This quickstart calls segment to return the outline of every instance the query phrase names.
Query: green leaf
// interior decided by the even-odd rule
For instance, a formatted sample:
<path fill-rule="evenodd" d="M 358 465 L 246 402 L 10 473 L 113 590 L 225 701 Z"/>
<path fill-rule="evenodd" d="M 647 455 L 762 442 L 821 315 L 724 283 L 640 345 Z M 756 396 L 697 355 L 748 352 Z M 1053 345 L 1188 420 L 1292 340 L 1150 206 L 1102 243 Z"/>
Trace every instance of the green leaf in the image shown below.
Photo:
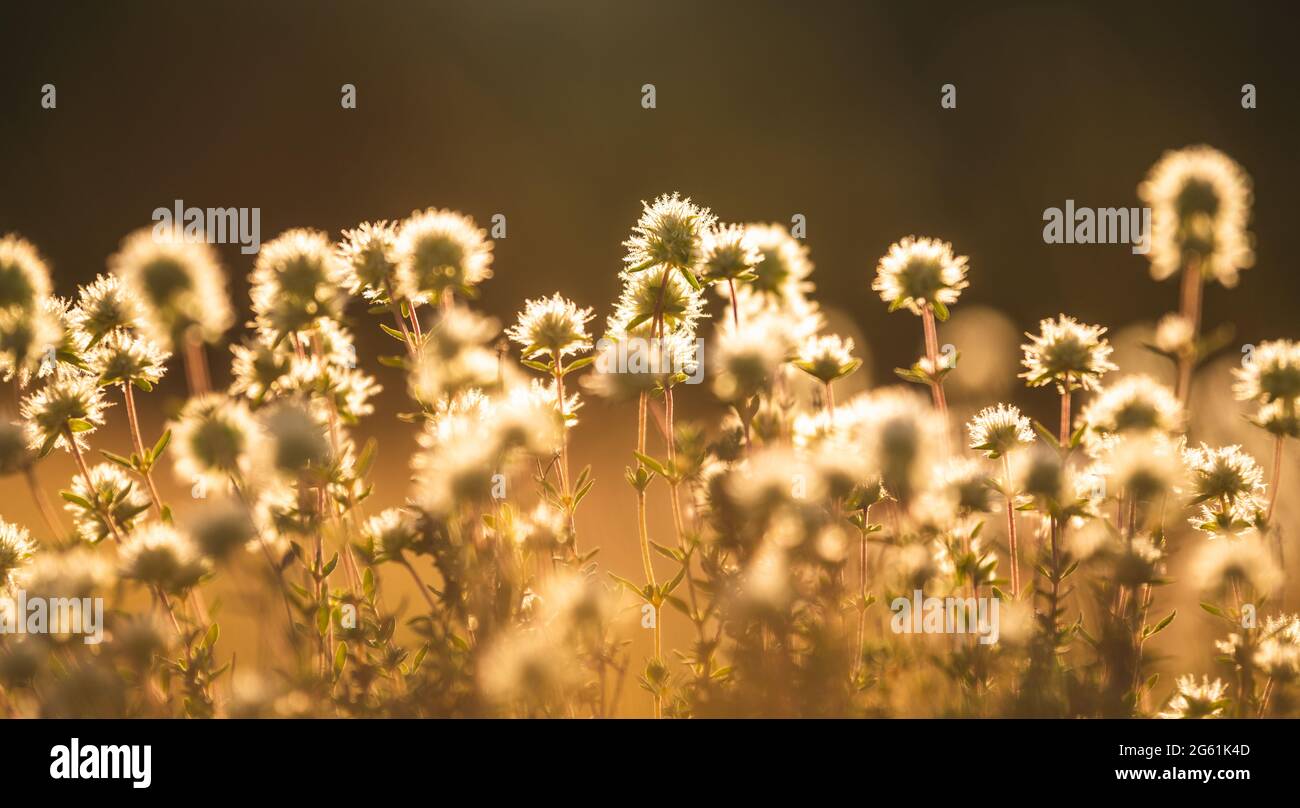
<path fill-rule="evenodd" d="M 336 552 L 328 563 L 324 567 L 322 571 L 322 577 L 326 577 L 330 575 L 336 567 L 339 560 L 339 554 Z"/>
<path fill-rule="evenodd" d="M 136 470 L 136 464 L 130 459 L 107 450 L 100 450 L 100 452 L 106 459 L 115 464 L 131 470 Z"/>
<path fill-rule="evenodd" d="M 670 476 L 663 465 L 657 460 L 650 456 L 640 452 L 634 451 L 634 455 L 640 460 L 643 465 L 660 475 L 666 477 Z"/>
<path fill-rule="evenodd" d="M 552 367 L 548 364 L 529 359 L 521 359 L 520 361 L 523 365 L 539 372 L 550 374 L 552 371 Z"/>
<path fill-rule="evenodd" d="M 568 376 L 568 374 L 586 367 L 592 364 L 595 360 L 595 356 L 586 356 L 576 360 L 564 369 L 564 375 Z"/>
<path fill-rule="evenodd" d="M 153 391 L 153 385 L 145 379 L 138 379 L 133 381 L 134 386 L 147 393 Z"/>
<path fill-rule="evenodd" d="M 220 635 L 219 625 L 214 622 L 209 628 L 201 644 L 201 648 L 210 648 L 214 647 Z"/>
<path fill-rule="evenodd" d="M 86 420 L 78 418 L 70 418 L 67 423 L 71 432 L 76 433 L 89 431 L 95 428 L 94 424 Z"/>
<path fill-rule="evenodd" d="M 160 437 L 154 446 L 151 452 L 151 464 L 159 458 L 168 446 L 171 440 L 172 434 L 171 430 L 167 429 Z"/>
<path fill-rule="evenodd" d="M 931 308 L 933 309 L 936 317 L 940 322 L 946 322 L 950 316 L 949 311 L 945 304 L 940 301 L 936 300 L 930 303 Z"/>
<path fill-rule="evenodd" d="M 333 670 L 335 678 L 339 676 L 345 667 L 347 659 L 347 648 L 345 642 L 340 641 L 336 647 L 333 663 Z"/>
<path fill-rule="evenodd" d="M 86 499 L 70 491 L 59 491 L 61 498 L 86 510 L 94 510 L 93 505 Z"/>

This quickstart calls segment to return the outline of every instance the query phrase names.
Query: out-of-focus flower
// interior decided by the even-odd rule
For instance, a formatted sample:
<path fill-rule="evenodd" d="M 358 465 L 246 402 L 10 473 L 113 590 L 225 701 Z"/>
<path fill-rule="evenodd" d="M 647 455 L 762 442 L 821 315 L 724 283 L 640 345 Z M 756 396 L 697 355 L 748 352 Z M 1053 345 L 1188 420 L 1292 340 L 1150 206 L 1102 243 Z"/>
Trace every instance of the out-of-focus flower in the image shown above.
<path fill-rule="evenodd" d="M 1252 196 L 1250 179 L 1240 166 L 1221 152 L 1207 146 L 1198 146 L 1165 153 L 1138 188 L 1140 198 L 1152 209 L 1151 270 L 1154 279 L 1163 280 L 1184 269 L 1194 259 L 1203 277 L 1217 280 L 1226 287 L 1236 286 L 1240 271 L 1253 265 L 1254 257 L 1248 225 Z"/>
<path fill-rule="evenodd" d="M 397 266 L 395 276 L 396 292 L 415 305 L 440 300 L 448 289 L 472 296 L 477 285 L 492 277 L 492 243 L 472 219 L 454 211 L 430 208 L 423 211 L 416 211 L 399 226 L 395 251 Z"/>
<path fill-rule="evenodd" d="M 375 553 L 382 559 L 398 559 L 404 551 L 410 549 L 420 539 L 414 517 L 409 510 L 398 508 L 389 508 L 370 518 L 364 525 L 363 533 L 373 541 Z"/>
<path fill-rule="evenodd" d="M 1154 339 L 1154 345 L 1159 351 L 1172 356 L 1180 356 L 1188 354 L 1194 350 L 1196 336 L 1195 329 L 1190 321 L 1182 315 L 1177 313 L 1171 313 L 1163 316 L 1157 324 Z"/>
<path fill-rule="evenodd" d="M 1129 375 L 1101 389 L 1080 413 L 1079 424 L 1089 427 L 1084 437 L 1091 449 L 1101 441 L 1114 436 L 1142 434 L 1153 432 L 1172 434 L 1181 430 L 1184 422 L 1184 411 L 1176 396 L 1169 388 L 1142 374 Z"/>
<path fill-rule="evenodd" d="M 1246 588 L 1256 596 L 1265 597 L 1274 594 L 1283 582 L 1283 575 L 1263 541 L 1253 534 L 1228 541 L 1204 542 L 1194 561 L 1193 577 L 1201 591 L 1216 596 L 1223 596 L 1232 591 L 1241 591 Z"/>
<path fill-rule="evenodd" d="M 20 385 L 26 385 L 33 376 L 44 375 L 56 365 L 55 353 L 62 345 L 65 336 L 56 312 L 51 309 L 58 306 L 57 298 L 46 298 L 35 309 L 28 311 L 13 307 L 0 310 L 0 379 L 7 382 L 16 379 Z"/>
<path fill-rule="evenodd" d="M 155 522 L 134 531 L 119 549 L 120 572 L 123 578 L 135 580 L 173 594 L 183 593 L 195 585 L 207 571 L 207 566 L 190 539 L 167 524 Z"/>
<path fill-rule="evenodd" d="M 1285 340 L 1265 341 L 1256 346 L 1249 359 L 1239 368 L 1234 368 L 1233 373 L 1236 380 L 1233 391 L 1238 400 L 1255 400 L 1263 404 L 1279 401 L 1287 402 L 1293 405 L 1300 396 L 1300 342 Z"/>
<path fill-rule="evenodd" d="M 1194 676 L 1186 675 L 1178 678 L 1176 684 L 1177 689 L 1164 710 L 1155 716 L 1159 719 L 1185 719 L 1216 718 L 1221 716 L 1228 703 L 1226 697 L 1228 690 L 1227 684 L 1216 678 L 1213 682 L 1204 676 L 1198 685 Z"/>
<path fill-rule="evenodd" d="M 203 241 L 187 240 L 179 229 L 155 233 L 153 228 L 143 228 L 127 237 L 118 252 L 109 259 L 110 271 L 119 279 L 127 296 L 140 304 L 146 333 L 165 349 L 174 350 L 176 345 L 190 337 L 209 343 L 217 341 L 233 322 L 233 316 L 226 293 L 224 276 L 212 248 Z"/>
<path fill-rule="evenodd" d="M 1040 335 L 1025 334 L 1032 341 L 1021 346 L 1024 353 L 1022 363 L 1026 370 L 1019 375 L 1032 388 L 1054 383 L 1061 394 L 1074 389 L 1092 390 L 1097 387 L 1102 375 L 1117 368 L 1109 359 L 1112 349 L 1108 341 L 1101 336 L 1108 330 L 1100 326 L 1085 325 L 1062 313 L 1057 320 L 1045 319 L 1040 321 Z"/>
<path fill-rule="evenodd" d="M 754 269 L 764 260 L 764 255 L 758 248 L 755 239 L 743 225 L 718 225 L 704 234 L 703 242 L 703 254 L 701 273 L 705 282 L 738 281 L 754 280 L 757 276 Z"/>
<path fill-rule="evenodd" d="M 0 519 L 0 594 L 2 594 L 11 586 L 21 570 L 29 563 L 36 549 L 36 545 L 32 540 L 29 533 L 26 529 Z"/>
<path fill-rule="evenodd" d="M 893 244 L 878 265 L 872 287 L 890 307 L 890 312 L 904 307 L 919 316 L 927 305 L 934 308 L 937 318 L 947 320 L 947 307 L 956 302 L 962 290 L 966 287 L 967 257 L 954 255 L 951 244 L 935 239 L 908 237 Z"/>
<path fill-rule="evenodd" d="M 229 498 L 207 500 L 187 520 L 187 532 L 199 552 L 207 558 L 219 561 L 227 558 L 237 549 L 255 539 L 257 529 L 249 508 L 237 499 Z"/>
<path fill-rule="evenodd" d="M 22 423 L 0 419 L 0 476 L 7 476 L 23 470 L 32 462 L 33 457 L 29 447 L 27 433 Z"/>
<path fill-rule="evenodd" d="M 12 308 L 30 312 L 36 308 L 40 301 L 51 294 L 50 274 L 47 266 L 34 246 L 14 233 L 0 237 L 0 310 Z"/>
<path fill-rule="evenodd" d="M 176 475 L 182 480 L 192 484 L 201 480 L 214 488 L 224 489 L 232 477 L 238 480 L 247 476 L 250 469 L 250 455 L 260 436 L 259 428 L 244 402 L 218 394 L 210 394 L 190 399 L 172 426 Z"/>
<path fill-rule="evenodd" d="M 778 316 L 743 319 L 738 329 L 728 319 L 719 330 L 711 364 L 715 372 L 713 391 L 720 399 L 727 402 L 742 402 L 768 387 L 772 382 L 781 364 L 789 358 L 795 346 L 790 334 L 783 329 L 783 322 Z"/>
<path fill-rule="evenodd" d="M 338 318 L 346 301 L 344 293 L 347 265 L 337 256 L 326 234 L 320 231 L 300 228 L 288 230 L 262 246 L 250 279 L 250 297 L 259 330 L 273 337 L 277 342 L 293 333 L 312 330 L 318 320 Z"/>

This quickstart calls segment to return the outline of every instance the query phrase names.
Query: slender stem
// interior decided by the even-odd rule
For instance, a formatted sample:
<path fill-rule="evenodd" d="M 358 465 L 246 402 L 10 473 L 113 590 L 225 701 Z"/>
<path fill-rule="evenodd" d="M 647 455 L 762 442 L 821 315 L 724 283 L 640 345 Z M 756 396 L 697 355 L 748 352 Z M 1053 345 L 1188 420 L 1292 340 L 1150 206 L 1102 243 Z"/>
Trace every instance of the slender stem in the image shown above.
<path fill-rule="evenodd" d="M 1004 483 L 1011 572 L 1011 588 L 1013 598 L 1018 598 L 1020 591 L 1020 577 L 1018 561 L 1018 547 L 1017 524 L 1014 505 L 1014 492 L 1008 456 L 1004 453 L 1002 457 L 1003 465 Z"/>
<path fill-rule="evenodd" d="M 738 330 L 740 324 L 737 299 L 736 294 L 736 288 L 734 279 L 729 278 L 728 281 L 730 302 L 733 316 L 733 322 Z"/>
<path fill-rule="evenodd" d="M 1059 438 L 1062 449 L 1067 448 L 1070 438 L 1071 398 L 1072 394 L 1069 377 L 1068 373 L 1065 378 L 1065 383 L 1064 392 L 1062 393 Z"/>
<path fill-rule="evenodd" d="M 417 354 L 416 344 L 407 326 L 406 320 L 401 313 L 401 306 L 398 301 L 390 297 L 389 303 L 389 307 L 395 321 L 404 338 L 409 357 L 415 358 Z"/>
<path fill-rule="evenodd" d="M 833 426 L 835 413 L 835 401 L 833 391 L 832 382 L 828 381 L 825 384 L 825 402 L 830 422 Z"/>
<path fill-rule="evenodd" d="M 130 430 L 135 452 L 139 459 L 140 467 L 139 471 L 146 483 L 155 510 L 161 519 L 163 506 L 158 492 L 152 477 L 150 466 L 146 459 L 146 454 L 139 426 L 137 410 L 135 404 L 132 386 L 130 382 L 125 382 L 122 386 Z"/>
<path fill-rule="evenodd" d="M 1198 261 L 1191 257 L 1183 269 L 1180 299 L 1180 314 L 1191 326 L 1190 344 L 1179 357 L 1178 366 L 1177 394 L 1180 401 L 1185 404 L 1189 398 L 1193 371 L 1197 356 L 1197 344 L 1201 327 L 1202 311 L 1203 280 Z"/>
<path fill-rule="evenodd" d="M 184 360 L 189 390 L 192 396 L 207 394 L 211 388 L 203 342 L 187 335 L 183 338 L 184 346 Z"/>
<path fill-rule="evenodd" d="M 865 648 L 865 635 L 868 563 L 868 545 L 870 505 L 862 509 L 862 524 L 858 551 L 858 580 L 859 584 L 858 611 L 858 617 L 856 633 L 856 648 L 857 652 L 853 663 L 851 676 L 855 681 L 860 672 Z"/>
<path fill-rule="evenodd" d="M 566 513 L 574 556 L 578 556 L 577 536 L 574 504 L 571 499 L 573 492 L 570 486 L 570 472 L 568 450 L 568 426 L 565 396 L 563 357 L 558 355 L 554 358 L 553 373 L 556 386 L 557 408 L 561 423 L 561 439 L 559 472 Z"/>
<path fill-rule="evenodd" d="M 70 428 L 64 427 L 64 438 L 67 442 L 75 462 L 87 486 L 87 491 L 91 493 L 92 504 L 106 524 L 117 543 L 122 543 L 123 536 L 111 513 L 102 508 L 94 495 L 95 487 L 80 449 Z"/>
<path fill-rule="evenodd" d="M 1279 485 L 1282 465 L 1285 436 L 1279 433 L 1275 438 L 1272 474 L 1271 479 L 1272 493 L 1266 513 L 1265 522 L 1271 523 L 1275 507 L 1281 492 Z"/>
<path fill-rule="evenodd" d="M 36 503 L 47 528 L 50 532 L 52 538 L 63 536 L 64 532 L 60 519 L 44 491 L 41 487 L 37 478 L 34 464 L 28 464 L 24 469 L 24 476 L 33 499 Z"/>
<path fill-rule="evenodd" d="M 398 560 L 401 565 L 405 567 L 415 582 L 431 611 L 436 611 L 437 607 L 429 590 L 413 566 L 403 553 L 399 553 Z"/>
<path fill-rule="evenodd" d="M 922 316 L 926 353 L 931 373 L 937 374 L 939 369 L 937 332 L 937 328 L 932 307 L 927 303 L 922 310 Z M 946 420 L 947 416 L 946 400 L 941 381 L 936 380 L 931 383 L 932 393 L 935 407 Z"/>

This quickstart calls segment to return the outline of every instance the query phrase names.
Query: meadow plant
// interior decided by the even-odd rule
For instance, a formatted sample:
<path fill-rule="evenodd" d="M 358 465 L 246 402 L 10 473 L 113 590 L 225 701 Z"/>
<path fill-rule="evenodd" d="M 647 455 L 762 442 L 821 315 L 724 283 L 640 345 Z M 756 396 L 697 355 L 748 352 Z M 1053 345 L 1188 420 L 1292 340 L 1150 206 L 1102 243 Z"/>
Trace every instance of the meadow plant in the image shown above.
<path fill-rule="evenodd" d="M 778 224 L 720 224 L 712 211 L 674 192 L 645 203 L 625 242 L 620 291 L 596 340 L 595 310 L 559 293 L 526 301 L 507 328 L 472 306 L 493 271 L 493 243 L 469 216 L 436 207 L 342 232 L 292 229 L 264 244 L 249 277 L 249 306 L 232 306 L 215 252 L 169 231 L 130 234 L 104 273 L 63 300 L 36 248 L 14 234 L 0 238 L 0 371 L 18 401 L 0 421 L 0 472 L 27 485 L 44 523 L 0 522 L 0 593 L 108 600 L 107 643 L 79 644 L 60 634 L 0 634 L 0 714 L 168 716 L 1140 716 L 1168 718 L 1296 714 L 1300 669 L 1300 620 L 1288 611 L 1279 481 L 1287 439 L 1300 437 L 1300 346 L 1288 339 L 1261 343 L 1234 376 L 1241 417 L 1274 441 L 1271 463 L 1190 433 L 1193 371 L 1216 347 L 1200 326 L 1203 284 L 1235 285 L 1250 261 L 1250 178 L 1227 156 L 1201 146 L 1165 155 L 1139 190 L 1154 212 L 1153 277 L 1183 276 L 1181 310 L 1161 318 L 1149 349 L 1171 361 L 1167 378 L 1118 368 L 1105 328 L 1062 313 L 1044 318 L 1020 350 L 1029 412 L 1043 387 L 1059 396 L 1059 421 L 1042 425 L 1008 400 L 949 404 L 944 379 L 958 371 L 959 351 L 940 350 L 939 329 L 981 268 L 942 239 L 908 236 L 889 246 L 862 292 L 920 318 L 923 355 L 897 375 L 912 384 L 854 392 L 847 381 L 863 364 L 852 338 L 828 332 L 814 293 L 809 249 Z M 625 478 L 635 504 L 621 521 L 595 525 L 581 507 L 598 484 L 570 438 L 590 425 L 578 417 L 588 394 L 636 404 Z M 409 487 L 375 509 L 377 441 L 361 439 L 364 423 L 393 417 L 413 425 L 419 440 L 407 458 Z M 1179 593 L 1195 599 L 1217 639 L 1180 659 L 1196 675 L 1167 669 Z M 237 661 L 221 631 L 223 600 L 259 610 L 259 655 Z M 155 435 L 138 414 L 175 361 L 183 364 L 187 394 Z M 207 366 L 239 309 L 250 312 L 247 333 L 227 343 L 231 384 L 214 390 Z M 75 469 L 55 510 L 37 472 L 54 452 L 68 452 Z M 401 346 L 378 358 L 358 355 L 355 331 L 374 328 Z M 606 568 L 600 545 L 634 550 L 639 572 Z M 897 619 L 912 599 L 952 602 L 945 615 Z M 399 414 L 376 407 L 381 378 L 410 398 Z M 166 498 L 160 465 L 196 500 L 181 508 Z M 677 398 L 718 414 L 714 422 L 681 419 Z M 112 452 L 105 427 L 120 416 L 130 443 Z M 988 636 L 961 629 L 996 603 Z M 655 535 L 650 514 L 662 507 L 672 535 Z M 394 575 L 414 586 L 419 600 L 401 600 Z M 600 496 L 617 499 L 616 482 L 600 480 Z"/>

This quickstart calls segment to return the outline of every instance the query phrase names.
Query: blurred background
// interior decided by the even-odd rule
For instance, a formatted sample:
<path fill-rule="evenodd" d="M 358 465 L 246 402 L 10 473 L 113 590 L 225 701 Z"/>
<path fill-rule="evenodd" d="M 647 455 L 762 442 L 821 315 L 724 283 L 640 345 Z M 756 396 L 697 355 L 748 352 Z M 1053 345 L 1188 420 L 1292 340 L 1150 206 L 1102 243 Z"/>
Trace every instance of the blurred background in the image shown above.
<path fill-rule="evenodd" d="M 856 337 L 868 363 L 849 385 L 886 384 L 921 351 L 921 327 L 910 314 L 891 315 L 868 287 L 877 261 L 892 241 L 910 234 L 941 236 L 970 258 L 970 285 L 939 338 L 963 351 L 963 365 L 951 379 L 958 409 L 1012 399 L 1038 418 L 1051 419 L 1057 399 L 1014 383 L 1020 333 L 1061 311 L 1111 328 L 1121 366 L 1167 372 L 1137 348 L 1151 322 L 1177 305 L 1177 288 L 1150 280 L 1146 259 L 1123 245 L 1044 245 L 1042 211 L 1073 198 L 1080 207 L 1137 206 L 1136 185 L 1164 150 L 1207 142 L 1236 159 L 1254 179 L 1256 262 L 1236 289 L 1209 288 L 1205 325 L 1234 324 L 1237 336 L 1197 390 L 1214 422 L 1192 425 L 1206 441 L 1251 440 L 1225 390 L 1227 371 L 1242 344 L 1300 335 L 1293 308 L 1300 286 L 1288 245 L 1300 208 L 1294 139 L 1299 113 L 1292 26 L 1267 4 L 1136 3 L 910 3 L 670 2 L 475 2 L 6 3 L 0 13 L 0 232 L 16 231 L 37 244 L 53 268 L 57 294 L 67 295 L 105 269 L 105 258 L 159 206 L 259 207 L 263 242 L 293 226 L 339 229 L 429 206 L 455 208 L 487 225 L 494 213 L 506 216 L 507 238 L 496 240 L 495 277 L 483 286 L 482 307 L 506 323 L 526 299 L 560 290 L 605 318 L 617 293 L 622 242 L 647 198 L 677 190 L 733 222 L 806 220 L 816 291 L 834 329 Z M 588 400 L 574 438 L 573 463 L 592 463 L 598 483 L 579 518 L 585 546 L 602 545 L 604 565 L 637 578 L 633 493 L 621 479 L 634 435 L 635 409 Z M 401 374 L 366 361 L 393 346 L 358 306 L 352 309 L 360 356 L 386 389 L 362 434 L 381 438 L 377 508 L 401 502 L 413 432 L 389 416 L 407 405 Z M 156 436 L 184 391 L 183 374 L 175 372 L 144 404 L 145 432 Z M 0 480 L 0 516 L 33 527 L 40 523 L 19 479 Z M 243 314 L 251 256 L 220 245 L 232 297 Z M 712 418 L 717 412 L 703 388 L 677 397 L 680 415 Z M 1192 612 L 1161 640 L 1168 654 L 1206 628 Z M 66 486 L 72 463 L 59 455 L 40 468 L 47 487 Z M 98 435 L 97 448 L 126 449 L 125 430 Z M 218 386 L 228 380 L 228 355 L 209 354 Z M 957 109 L 940 108 L 940 87 L 956 85 Z M 1258 109 L 1241 109 L 1241 86 L 1257 87 Z M 57 86 L 57 109 L 42 110 L 40 87 Z M 344 83 L 356 86 L 357 109 L 339 107 Z M 656 109 L 641 107 L 644 84 L 655 84 Z M 1283 480 L 1300 481 L 1292 454 Z M 653 528 L 669 536 L 667 517 Z"/>

